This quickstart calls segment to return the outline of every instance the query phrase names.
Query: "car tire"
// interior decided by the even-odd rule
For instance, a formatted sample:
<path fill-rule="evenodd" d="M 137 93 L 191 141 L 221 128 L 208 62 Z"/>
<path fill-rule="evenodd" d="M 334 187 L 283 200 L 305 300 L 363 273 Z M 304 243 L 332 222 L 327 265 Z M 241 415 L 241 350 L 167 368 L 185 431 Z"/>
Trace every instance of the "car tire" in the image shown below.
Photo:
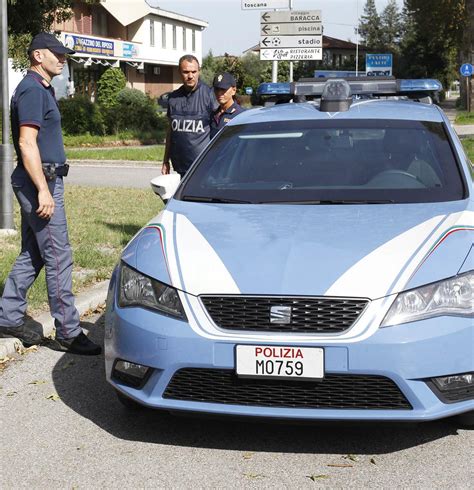
<path fill-rule="evenodd" d="M 457 417 L 457 419 L 460 425 L 464 428 L 468 428 L 473 429 L 474 427 L 474 410 L 469 412 L 462 414 Z"/>
<path fill-rule="evenodd" d="M 138 411 L 145 410 L 145 407 L 122 393 L 116 390 L 116 394 L 119 401 L 122 405 L 124 407 L 129 411 Z"/>

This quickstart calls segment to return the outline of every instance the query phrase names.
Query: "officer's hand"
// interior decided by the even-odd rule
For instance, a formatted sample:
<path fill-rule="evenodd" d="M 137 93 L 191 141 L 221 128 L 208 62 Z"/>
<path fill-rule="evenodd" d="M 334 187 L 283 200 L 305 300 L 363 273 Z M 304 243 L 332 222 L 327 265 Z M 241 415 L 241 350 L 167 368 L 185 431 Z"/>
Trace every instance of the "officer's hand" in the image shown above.
<path fill-rule="evenodd" d="M 39 206 L 36 212 L 39 217 L 43 219 L 50 219 L 54 213 L 55 205 L 54 201 L 49 190 L 50 189 L 46 189 L 38 192 L 38 198 Z"/>
<path fill-rule="evenodd" d="M 162 167 L 162 172 L 160 172 L 164 175 L 170 174 L 170 166 L 169 162 L 163 162 Z"/>

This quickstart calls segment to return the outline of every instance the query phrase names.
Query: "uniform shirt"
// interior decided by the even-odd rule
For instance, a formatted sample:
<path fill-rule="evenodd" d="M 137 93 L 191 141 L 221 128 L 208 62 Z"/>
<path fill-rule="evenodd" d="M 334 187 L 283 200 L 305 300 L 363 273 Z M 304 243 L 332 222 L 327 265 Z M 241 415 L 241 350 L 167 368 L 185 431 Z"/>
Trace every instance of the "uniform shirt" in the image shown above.
<path fill-rule="evenodd" d="M 183 86 L 172 92 L 169 97 L 167 115 L 170 120 L 171 132 L 170 157 L 174 170 L 180 173 L 185 173 L 198 155 L 204 148 L 210 140 L 210 123 L 212 115 L 218 105 L 212 90 L 199 80 L 196 89 L 190 92 L 186 90 Z"/>
<path fill-rule="evenodd" d="M 233 118 L 245 110 L 235 101 L 228 109 L 221 113 L 220 108 L 218 108 L 214 113 L 211 122 L 211 139 Z"/>
<path fill-rule="evenodd" d="M 42 163 L 49 163 L 64 164 L 66 160 L 61 129 L 61 118 L 53 87 L 49 84 L 37 72 L 29 71 L 16 88 L 11 101 L 11 121 L 13 141 L 18 159 L 18 166 L 24 166 L 19 147 L 19 138 L 20 126 L 29 125 L 37 127 L 38 131 L 37 143 Z"/>

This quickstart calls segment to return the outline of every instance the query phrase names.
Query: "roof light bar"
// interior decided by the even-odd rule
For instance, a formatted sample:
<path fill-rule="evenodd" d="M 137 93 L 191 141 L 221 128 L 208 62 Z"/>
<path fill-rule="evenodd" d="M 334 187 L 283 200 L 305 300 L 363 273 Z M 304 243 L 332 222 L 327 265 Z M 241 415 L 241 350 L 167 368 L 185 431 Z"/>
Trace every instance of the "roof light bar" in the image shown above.
<path fill-rule="evenodd" d="M 257 89 L 257 95 L 290 95 L 290 83 L 278 82 L 280 83 L 261 83 Z"/>

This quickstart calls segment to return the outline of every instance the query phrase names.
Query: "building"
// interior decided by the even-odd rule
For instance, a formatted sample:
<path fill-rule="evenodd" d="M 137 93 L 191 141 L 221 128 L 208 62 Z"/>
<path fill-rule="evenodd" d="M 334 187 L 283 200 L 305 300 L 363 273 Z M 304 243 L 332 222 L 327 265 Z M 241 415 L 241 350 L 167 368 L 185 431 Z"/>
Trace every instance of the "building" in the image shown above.
<path fill-rule="evenodd" d="M 76 54 L 70 57 L 62 75 L 53 79 L 58 99 L 71 93 L 82 94 L 94 100 L 96 96 L 98 79 L 108 67 L 121 67 L 126 77 L 128 87 L 138 89 L 154 98 L 165 92 L 172 90 L 181 84 L 178 71 L 178 60 L 184 54 L 192 54 L 202 61 L 202 32 L 208 26 L 207 22 L 150 6 L 145 0 L 107 0 L 93 5 L 79 1 L 74 3 L 73 16 L 67 21 L 53 24 L 52 28 L 65 45 L 75 50 Z M 10 74 L 11 86 L 16 87 L 18 74 Z"/>

